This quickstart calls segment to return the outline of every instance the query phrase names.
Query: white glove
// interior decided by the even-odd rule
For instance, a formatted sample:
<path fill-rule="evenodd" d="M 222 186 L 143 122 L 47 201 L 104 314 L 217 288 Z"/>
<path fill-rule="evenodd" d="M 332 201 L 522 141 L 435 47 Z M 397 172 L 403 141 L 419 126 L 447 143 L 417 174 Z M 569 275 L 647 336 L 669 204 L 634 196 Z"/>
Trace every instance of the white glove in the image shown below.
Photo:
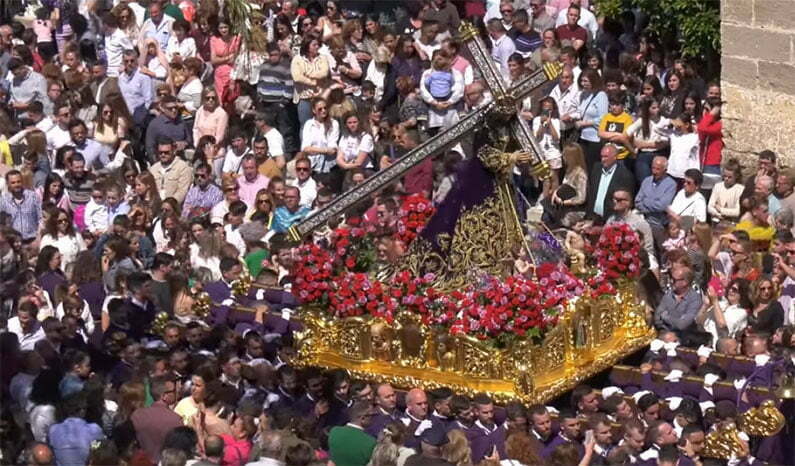
<path fill-rule="evenodd" d="M 681 370 L 675 369 L 676 370 L 671 370 L 664 378 L 664 380 L 672 382 L 679 382 L 683 376 L 683 372 Z"/>
<path fill-rule="evenodd" d="M 671 410 L 676 410 L 680 406 L 683 399 L 682 397 L 670 397 L 665 399 L 668 403 L 668 405 Z"/>
<path fill-rule="evenodd" d="M 430 420 L 426 419 L 426 420 L 421 421 L 414 433 L 415 436 L 419 436 L 427 429 L 432 427 L 432 423 Z"/>
<path fill-rule="evenodd" d="M 766 365 L 770 359 L 770 355 L 764 354 L 757 354 L 754 359 L 756 364 L 756 366 L 760 367 Z"/>
<path fill-rule="evenodd" d="M 743 378 L 736 380 L 733 383 L 734 386 L 738 391 L 742 389 L 745 384 L 747 379 L 744 376 Z"/>
<path fill-rule="evenodd" d="M 650 351 L 654 353 L 658 353 L 664 346 L 665 344 L 662 340 L 656 339 L 650 343 Z"/>
<path fill-rule="evenodd" d="M 715 406 L 714 402 L 707 400 L 709 401 L 700 402 L 699 405 L 702 411 L 702 413 L 706 413 L 707 409 L 714 408 Z"/>
<path fill-rule="evenodd" d="M 703 345 L 698 348 L 697 353 L 698 357 L 709 358 L 711 354 L 714 350 L 711 348 Z"/>
<path fill-rule="evenodd" d="M 671 357 L 675 357 L 678 355 L 677 354 L 676 350 L 680 343 L 676 342 L 670 342 L 664 344 L 664 349 L 665 347 L 668 356 Z"/>
<path fill-rule="evenodd" d="M 623 394 L 624 392 L 619 387 L 613 386 L 609 386 L 602 389 L 601 394 L 603 399 L 607 399 L 617 393 L 619 394 Z"/>

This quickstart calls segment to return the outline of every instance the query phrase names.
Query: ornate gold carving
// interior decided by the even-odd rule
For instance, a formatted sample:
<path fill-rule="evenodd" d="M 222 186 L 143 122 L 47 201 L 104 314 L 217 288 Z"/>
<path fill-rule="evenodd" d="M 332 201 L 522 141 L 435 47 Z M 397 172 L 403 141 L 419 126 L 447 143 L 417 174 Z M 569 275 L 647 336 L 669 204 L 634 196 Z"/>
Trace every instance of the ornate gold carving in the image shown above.
<path fill-rule="evenodd" d="M 541 342 L 518 338 L 508 348 L 500 349 L 473 338 L 438 333 L 420 322 L 415 314 L 400 313 L 392 324 L 380 319 L 358 318 L 334 319 L 326 317 L 320 310 L 301 309 L 304 330 L 294 335 L 298 352 L 296 363 L 303 366 L 311 365 L 348 370 L 353 376 L 381 382 L 388 382 L 403 388 L 416 387 L 431 389 L 444 385 L 458 392 L 471 395 L 480 392 L 487 392 L 500 402 L 520 399 L 527 403 L 544 402 L 559 395 L 589 377 L 610 367 L 627 354 L 649 343 L 655 334 L 651 328 L 630 328 L 632 311 L 643 307 L 635 303 L 631 282 L 621 285 L 616 296 L 603 299 L 608 303 L 596 303 L 588 297 L 581 297 L 564 310 L 556 327 L 548 332 Z M 583 335 L 587 348 L 575 347 L 575 327 L 586 323 Z M 613 323 L 595 332 L 591 327 L 601 325 L 603 311 L 608 310 Z M 766 408 L 759 415 L 771 416 Z"/>
<path fill-rule="evenodd" d="M 785 419 L 782 413 L 777 408 L 773 400 L 766 400 L 761 403 L 759 407 L 752 408 L 739 416 L 738 423 L 741 430 L 751 436 L 771 436 L 776 434 L 785 426 Z"/>
<path fill-rule="evenodd" d="M 713 458 L 728 459 L 740 456 L 744 450 L 743 441 L 740 439 L 738 430 L 734 424 L 721 427 L 707 435 L 702 456 Z"/>

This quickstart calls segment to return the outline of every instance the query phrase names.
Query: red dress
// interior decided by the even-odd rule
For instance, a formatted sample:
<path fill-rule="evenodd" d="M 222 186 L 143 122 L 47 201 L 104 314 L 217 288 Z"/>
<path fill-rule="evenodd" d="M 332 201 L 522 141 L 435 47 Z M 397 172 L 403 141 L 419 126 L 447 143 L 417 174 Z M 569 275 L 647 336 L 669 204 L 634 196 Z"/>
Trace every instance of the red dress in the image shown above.
<path fill-rule="evenodd" d="M 226 63 L 214 67 L 214 87 L 223 106 L 232 102 L 237 98 L 237 91 L 231 78 L 231 73 L 234 65 Z M 232 52 L 238 52 L 240 44 L 240 36 L 235 36 L 228 42 L 217 36 L 210 37 L 210 50 L 217 55 L 226 55 Z"/>

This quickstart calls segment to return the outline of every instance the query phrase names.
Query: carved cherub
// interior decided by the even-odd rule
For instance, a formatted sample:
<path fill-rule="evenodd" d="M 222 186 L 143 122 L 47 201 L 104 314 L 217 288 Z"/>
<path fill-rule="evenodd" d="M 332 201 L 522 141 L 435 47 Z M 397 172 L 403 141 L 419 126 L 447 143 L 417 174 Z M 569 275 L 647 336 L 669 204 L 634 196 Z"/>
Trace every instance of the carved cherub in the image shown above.
<path fill-rule="evenodd" d="M 393 349 L 394 331 L 386 322 L 377 321 L 370 326 L 370 336 L 371 354 L 374 359 L 381 361 L 390 361 L 394 358 Z"/>
<path fill-rule="evenodd" d="M 568 231 L 564 243 L 565 248 L 570 259 L 570 270 L 575 274 L 580 274 L 584 272 L 586 255 L 585 254 L 585 241 L 581 235 L 572 231 Z"/>

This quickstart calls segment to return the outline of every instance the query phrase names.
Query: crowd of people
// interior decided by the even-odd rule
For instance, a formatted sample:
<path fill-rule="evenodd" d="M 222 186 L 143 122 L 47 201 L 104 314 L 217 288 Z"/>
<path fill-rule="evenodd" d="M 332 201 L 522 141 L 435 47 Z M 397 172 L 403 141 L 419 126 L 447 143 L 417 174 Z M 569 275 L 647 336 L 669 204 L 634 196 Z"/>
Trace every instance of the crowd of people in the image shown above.
<path fill-rule="evenodd" d="M 588 0 L 257 1 L 259 23 L 267 48 L 255 51 L 230 14 L 240 0 L 146 0 L 94 1 L 46 0 L 25 3 L 0 26 L 0 342 L 1 368 L 0 463 L 40 465 L 442 465 L 714 465 L 728 462 L 702 457 L 705 435 L 732 422 L 754 404 L 746 389 L 779 385 L 781 375 L 793 372 L 795 337 L 795 172 L 766 150 L 750 161 L 724 160 L 720 85 L 705 78 L 666 41 L 646 33 L 643 11 L 627 11 L 619 18 L 598 18 Z M 294 367 L 293 312 L 301 304 L 290 292 L 296 244 L 285 234 L 291 227 L 493 98 L 456 33 L 463 17 L 474 23 L 508 87 L 552 61 L 563 64 L 561 76 L 518 103 L 517 114 L 531 129 L 553 174 L 543 182 L 518 169 L 514 180 L 522 205 L 536 206 L 549 229 L 587 237 L 608 223 L 628 223 L 641 237 L 643 272 L 638 289 L 646 303 L 648 322 L 660 332 L 640 368 L 644 381 L 601 388 L 581 385 L 554 406 L 497 405 L 485 393 L 470 397 L 445 388 L 400 390 L 385 383 L 354 379 L 346 372 Z M 394 235 L 399 207 L 405 195 L 422 194 L 439 206 L 455 184 L 459 163 L 476 155 L 472 137 L 464 137 L 454 148 L 425 160 L 343 220 L 355 218 L 379 230 L 378 261 L 397 264 L 404 249 Z M 791 431 L 766 439 L 743 437 L 742 450 L 729 464 L 787 464 L 793 460 Z M 252 312 L 229 307 L 231 284 L 245 274 L 265 288 Z M 199 289 L 224 306 L 208 320 L 199 315 L 194 300 Z M 703 391 L 691 393 L 676 384 L 687 373 L 704 377 Z M 727 370 L 711 361 L 713 352 L 751 367 Z M 713 385 L 718 380 L 735 381 L 736 391 L 722 398 Z M 152 325 L 162 311 L 169 319 L 158 332 Z M 654 371 L 667 372 L 666 383 L 654 383 Z"/>

